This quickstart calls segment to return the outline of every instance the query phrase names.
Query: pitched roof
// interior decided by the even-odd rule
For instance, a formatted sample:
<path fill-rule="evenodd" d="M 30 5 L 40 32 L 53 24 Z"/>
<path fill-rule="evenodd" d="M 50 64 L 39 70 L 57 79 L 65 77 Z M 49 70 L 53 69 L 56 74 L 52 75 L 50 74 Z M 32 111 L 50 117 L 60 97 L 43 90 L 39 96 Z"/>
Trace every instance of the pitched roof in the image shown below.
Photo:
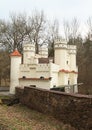
<path fill-rule="evenodd" d="M 21 58 L 21 55 L 18 50 L 14 50 L 10 55 L 11 56 L 20 56 Z"/>

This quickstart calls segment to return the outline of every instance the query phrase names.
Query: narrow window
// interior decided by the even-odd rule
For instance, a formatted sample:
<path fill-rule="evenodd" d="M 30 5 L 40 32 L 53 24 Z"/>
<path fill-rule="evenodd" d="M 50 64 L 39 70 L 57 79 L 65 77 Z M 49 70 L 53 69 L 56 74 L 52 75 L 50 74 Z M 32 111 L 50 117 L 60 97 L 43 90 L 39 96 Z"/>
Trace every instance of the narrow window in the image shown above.
<path fill-rule="evenodd" d="M 69 86 L 70 82 L 68 79 L 68 84 Z"/>

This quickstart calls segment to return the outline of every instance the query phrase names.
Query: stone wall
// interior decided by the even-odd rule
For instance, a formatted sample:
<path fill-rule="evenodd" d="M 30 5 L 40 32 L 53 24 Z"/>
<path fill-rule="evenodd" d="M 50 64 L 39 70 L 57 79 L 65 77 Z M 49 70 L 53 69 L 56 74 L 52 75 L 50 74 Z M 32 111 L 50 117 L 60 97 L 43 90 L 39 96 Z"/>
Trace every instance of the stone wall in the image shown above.
<path fill-rule="evenodd" d="M 69 124 L 79 130 L 92 130 L 92 97 L 90 94 L 89 96 L 85 95 L 81 95 L 67 94 L 62 92 L 50 91 L 36 88 L 32 87 L 25 87 L 24 90 L 19 89 L 21 88 L 16 88 L 16 96 L 17 94 L 20 98 L 20 102 L 25 105 L 32 109 L 34 109 L 40 112 L 48 114 L 53 116 L 58 119 L 63 121 L 64 123 Z M 19 96 L 20 95 L 22 96 Z"/>

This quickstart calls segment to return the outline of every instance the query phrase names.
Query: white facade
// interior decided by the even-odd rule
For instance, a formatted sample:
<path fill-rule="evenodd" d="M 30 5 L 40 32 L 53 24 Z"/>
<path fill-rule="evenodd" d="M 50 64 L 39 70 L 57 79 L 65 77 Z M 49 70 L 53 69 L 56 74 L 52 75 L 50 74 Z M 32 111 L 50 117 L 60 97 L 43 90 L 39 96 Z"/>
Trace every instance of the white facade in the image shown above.
<path fill-rule="evenodd" d="M 15 93 L 15 86 L 19 86 L 19 72 L 20 74 L 19 70 L 20 72 L 19 67 L 21 63 L 21 55 L 13 55 L 15 56 L 11 55 L 11 66 L 10 73 L 11 71 L 10 78 L 11 82 L 10 83 L 10 93 L 13 94 Z"/>
<path fill-rule="evenodd" d="M 37 87 L 45 89 L 49 89 L 51 88 L 65 85 L 65 92 L 72 92 L 76 93 L 78 92 L 77 85 L 74 84 L 77 84 L 77 75 L 78 70 L 76 64 L 76 46 L 72 45 L 67 45 L 67 43 L 65 40 L 61 39 L 57 39 L 58 40 L 55 40 L 54 50 L 55 48 L 54 64 L 52 59 L 49 59 L 49 62 L 47 62 L 48 60 L 48 51 L 47 47 L 40 47 L 39 52 L 39 54 L 35 54 L 35 45 L 27 42 L 27 43 L 24 44 L 23 49 L 23 63 L 21 63 L 21 57 L 18 55 L 13 56 L 11 54 L 11 78 L 10 93 L 14 93 L 15 89 L 16 86 L 20 86 L 22 87 L 27 86 L 34 85 Z M 76 85 L 73 87 L 69 87 L 69 85 Z M 68 88 L 67 86 L 68 84 Z"/>

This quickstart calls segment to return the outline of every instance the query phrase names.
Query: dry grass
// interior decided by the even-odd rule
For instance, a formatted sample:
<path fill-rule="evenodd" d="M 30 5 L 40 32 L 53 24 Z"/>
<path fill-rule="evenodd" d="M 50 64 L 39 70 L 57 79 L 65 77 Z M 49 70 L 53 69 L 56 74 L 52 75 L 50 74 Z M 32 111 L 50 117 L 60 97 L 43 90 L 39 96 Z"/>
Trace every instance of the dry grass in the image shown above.
<path fill-rule="evenodd" d="M 70 128 L 72 127 L 68 126 L 70 125 L 65 125 L 61 122 L 57 120 L 52 117 L 48 116 L 45 115 L 40 113 L 33 110 L 28 109 L 27 107 L 20 104 L 16 105 L 10 106 L 3 105 L 0 105 L 0 130 L 75 130 Z"/>

